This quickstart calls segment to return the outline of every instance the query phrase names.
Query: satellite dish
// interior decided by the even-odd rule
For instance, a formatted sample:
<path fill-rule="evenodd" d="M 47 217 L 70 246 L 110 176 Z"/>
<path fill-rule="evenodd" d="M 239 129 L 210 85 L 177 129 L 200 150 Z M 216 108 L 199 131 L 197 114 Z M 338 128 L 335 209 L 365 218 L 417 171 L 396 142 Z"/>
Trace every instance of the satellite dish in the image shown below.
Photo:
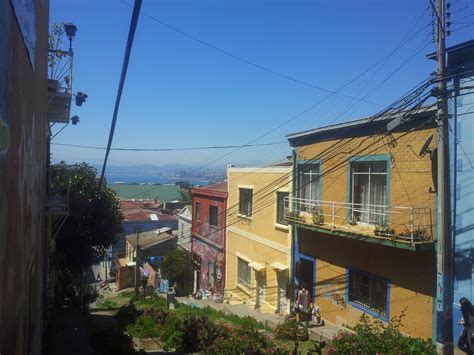
<path fill-rule="evenodd" d="M 419 155 L 420 158 L 424 157 L 427 152 L 430 153 L 432 152 L 430 148 L 429 147 L 433 139 L 433 134 L 431 134 L 426 140 L 422 147 L 421 148 L 418 155 Z"/>

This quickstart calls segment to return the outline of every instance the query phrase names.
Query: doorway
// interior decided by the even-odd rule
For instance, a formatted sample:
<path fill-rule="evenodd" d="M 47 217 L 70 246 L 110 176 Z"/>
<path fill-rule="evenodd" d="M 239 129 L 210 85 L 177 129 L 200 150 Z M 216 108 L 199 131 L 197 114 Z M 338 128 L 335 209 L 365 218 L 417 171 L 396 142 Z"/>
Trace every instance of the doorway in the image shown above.
<path fill-rule="evenodd" d="M 297 275 L 300 287 L 303 282 L 306 283 L 307 287 L 311 294 L 311 299 L 313 303 L 315 302 L 316 282 L 316 258 L 306 255 L 300 254 L 299 270 Z"/>

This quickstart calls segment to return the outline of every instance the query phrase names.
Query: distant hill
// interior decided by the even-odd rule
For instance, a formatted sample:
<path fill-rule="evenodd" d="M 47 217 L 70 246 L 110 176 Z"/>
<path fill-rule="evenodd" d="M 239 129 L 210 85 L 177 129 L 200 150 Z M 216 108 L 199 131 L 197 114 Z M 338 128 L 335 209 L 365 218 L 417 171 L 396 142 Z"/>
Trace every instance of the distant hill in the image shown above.
<path fill-rule="evenodd" d="M 108 186 L 113 189 L 119 197 L 126 199 L 157 199 L 162 202 L 168 202 L 176 200 L 182 200 L 181 192 L 179 186 L 175 185 L 161 185 L 143 184 L 139 185 L 131 184 L 112 184 Z"/>

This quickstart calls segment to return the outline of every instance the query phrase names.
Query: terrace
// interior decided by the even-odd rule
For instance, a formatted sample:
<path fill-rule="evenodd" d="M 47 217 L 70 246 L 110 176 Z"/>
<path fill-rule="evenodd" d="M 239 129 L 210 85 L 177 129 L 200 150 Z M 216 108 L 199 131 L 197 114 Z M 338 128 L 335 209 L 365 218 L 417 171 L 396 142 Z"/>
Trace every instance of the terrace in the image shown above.
<path fill-rule="evenodd" d="M 430 207 L 415 207 L 391 206 L 345 202 L 314 200 L 290 197 L 285 197 L 285 217 L 288 222 L 305 227 L 346 237 L 359 239 L 363 238 L 369 241 L 386 241 L 395 246 L 416 246 L 433 243 L 433 227 L 431 211 Z"/>

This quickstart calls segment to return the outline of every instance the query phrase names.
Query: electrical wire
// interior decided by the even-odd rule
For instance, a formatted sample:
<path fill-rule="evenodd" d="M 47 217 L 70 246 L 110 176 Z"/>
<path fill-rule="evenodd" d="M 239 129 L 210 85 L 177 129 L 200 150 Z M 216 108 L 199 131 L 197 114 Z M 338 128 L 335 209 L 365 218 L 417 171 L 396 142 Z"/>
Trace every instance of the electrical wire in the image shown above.
<path fill-rule="evenodd" d="M 289 143 L 286 141 L 281 141 L 279 142 L 274 142 L 254 144 L 240 145 L 213 146 L 195 147 L 173 148 L 110 148 L 111 151 L 120 151 L 143 152 L 160 152 L 183 151 L 206 150 L 227 149 L 238 148 L 236 147 L 242 148 L 264 146 L 271 146 L 285 144 Z M 80 148 L 100 150 L 105 150 L 108 148 L 104 147 L 83 145 L 60 143 L 53 143 L 51 144 L 62 146 L 75 147 Z"/>
<path fill-rule="evenodd" d="M 131 51 L 138 22 L 142 0 L 135 0 L 129 31 L 121 74 L 120 78 L 112 121 L 109 135 L 108 142 L 103 165 L 101 175 L 99 180 L 98 187 L 100 188 L 102 184 L 104 178 L 106 166 L 112 143 L 117 119 L 118 112 L 120 104 L 122 93 L 128 68 Z"/>
<path fill-rule="evenodd" d="M 373 102 L 361 99 L 354 96 L 344 94 L 340 92 L 309 83 L 309 82 L 281 73 L 262 65 L 256 63 L 218 47 L 212 44 L 187 33 L 172 25 L 144 11 L 141 11 L 141 13 L 152 20 L 185 37 L 218 52 L 243 63 L 266 72 L 281 78 L 309 87 L 325 92 L 360 101 L 370 104 L 383 107 L 383 105 Z M 122 3 L 128 6 L 132 6 L 130 4 L 123 0 Z"/>

